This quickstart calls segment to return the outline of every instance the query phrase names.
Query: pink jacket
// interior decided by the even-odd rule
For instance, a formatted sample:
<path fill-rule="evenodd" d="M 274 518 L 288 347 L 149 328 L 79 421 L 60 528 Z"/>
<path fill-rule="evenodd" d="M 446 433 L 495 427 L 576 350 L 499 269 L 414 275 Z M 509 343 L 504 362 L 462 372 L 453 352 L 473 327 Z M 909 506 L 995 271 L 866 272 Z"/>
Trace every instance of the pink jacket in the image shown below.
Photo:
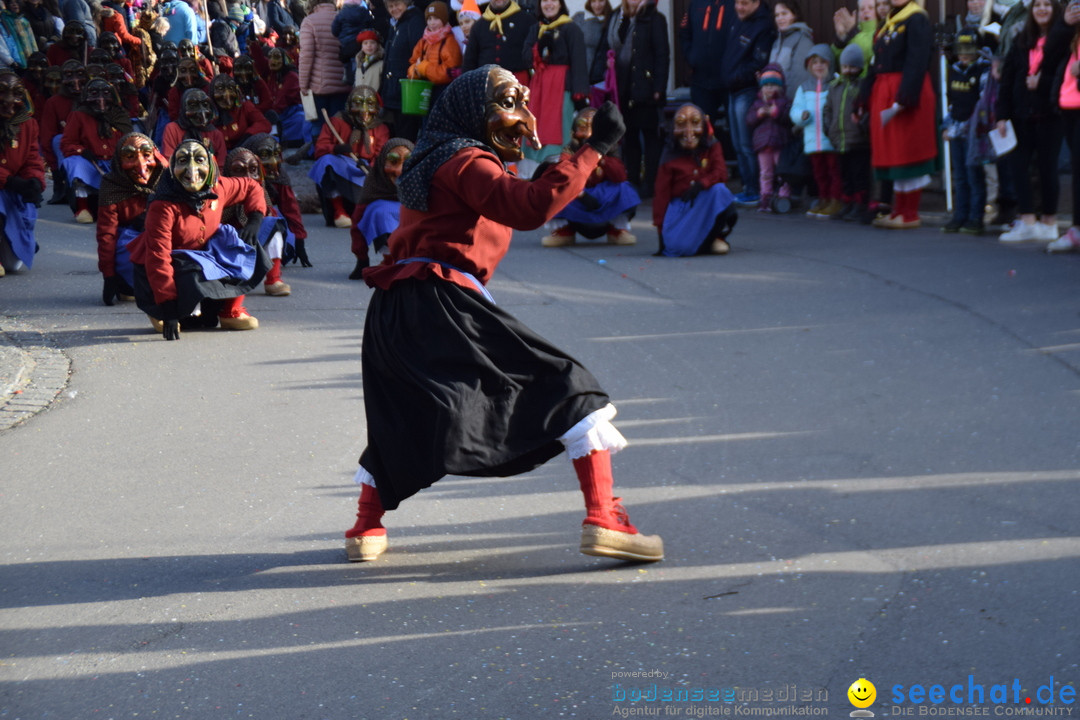
<path fill-rule="evenodd" d="M 333 3 L 318 3 L 302 22 L 299 33 L 299 79 L 301 91 L 310 91 L 318 95 L 341 93 L 347 93 L 353 88 L 344 82 L 344 66 L 338 58 L 340 43 L 330 29 L 337 12 Z"/>

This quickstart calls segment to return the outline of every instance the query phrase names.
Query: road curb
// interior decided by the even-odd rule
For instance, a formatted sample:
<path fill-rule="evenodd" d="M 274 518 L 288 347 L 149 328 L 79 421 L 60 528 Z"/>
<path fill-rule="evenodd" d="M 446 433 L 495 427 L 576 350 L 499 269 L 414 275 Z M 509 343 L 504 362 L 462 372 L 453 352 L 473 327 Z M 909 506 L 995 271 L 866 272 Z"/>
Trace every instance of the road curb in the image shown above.
<path fill-rule="evenodd" d="M 16 319 L 8 317 L 0 317 L 0 431 L 6 430 L 23 422 L 49 406 L 69 382 L 71 366 L 70 359 L 60 350 L 51 346 L 43 333 Z"/>

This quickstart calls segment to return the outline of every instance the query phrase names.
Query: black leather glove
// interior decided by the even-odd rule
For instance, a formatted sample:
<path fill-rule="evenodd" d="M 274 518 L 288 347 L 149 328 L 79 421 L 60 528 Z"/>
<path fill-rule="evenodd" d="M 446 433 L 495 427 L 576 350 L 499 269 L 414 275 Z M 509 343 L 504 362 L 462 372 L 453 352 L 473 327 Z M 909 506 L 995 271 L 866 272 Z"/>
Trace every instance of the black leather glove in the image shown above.
<path fill-rule="evenodd" d="M 595 211 L 601 207 L 601 202 L 594 196 L 586 192 L 582 192 L 580 196 L 577 198 L 583 207 L 588 211 Z"/>
<path fill-rule="evenodd" d="M 254 212 L 248 215 L 248 220 L 239 233 L 240 237 L 248 244 L 253 246 L 257 243 L 262 221 L 265 217 L 263 213 L 258 212 Z"/>
<path fill-rule="evenodd" d="M 180 340 L 180 321 L 176 319 L 172 319 L 163 321 L 163 338 L 167 341 Z"/>
<path fill-rule="evenodd" d="M 352 154 L 352 150 L 351 146 L 347 143 L 339 143 L 334 146 L 333 153 L 339 155 L 347 156 Z"/>
<path fill-rule="evenodd" d="M 4 189 L 20 196 L 27 202 L 37 205 L 41 204 L 43 200 L 41 186 L 36 179 L 12 176 L 7 179 Z"/>
<path fill-rule="evenodd" d="M 625 133 L 626 127 L 619 109 L 610 101 L 606 101 L 598 110 L 593 119 L 592 126 L 592 133 L 586 143 L 590 145 L 602 155 L 606 155 L 614 148 Z"/>
<path fill-rule="evenodd" d="M 103 303 L 107 306 L 113 306 L 121 293 L 122 285 L 119 276 L 106 276 L 104 280 L 102 296 Z"/>
<path fill-rule="evenodd" d="M 308 268 L 313 267 L 313 265 L 310 261 L 306 252 L 305 239 L 296 238 L 295 243 L 295 253 L 297 258 L 303 267 Z"/>
<path fill-rule="evenodd" d="M 679 198 L 684 202 L 692 204 L 695 199 L 701 191 L 703 189 L 701 184 L 697 181 L 692 181 L 689 187 Z"/>
<path fill-rule="evenodd" d="M 84 150 L 80 152 L 80 156 L 85 159 L 89 162 L 96 165 L 98 158 L 92 150 L 88 149 L 84 149 Z"/>
<path fill-rule="evenodd" d="M 277 124 L 279 121 L 279 114 L 275 111 L 269 110 L 264 113 L 265 118 L 272 124 Z"/>

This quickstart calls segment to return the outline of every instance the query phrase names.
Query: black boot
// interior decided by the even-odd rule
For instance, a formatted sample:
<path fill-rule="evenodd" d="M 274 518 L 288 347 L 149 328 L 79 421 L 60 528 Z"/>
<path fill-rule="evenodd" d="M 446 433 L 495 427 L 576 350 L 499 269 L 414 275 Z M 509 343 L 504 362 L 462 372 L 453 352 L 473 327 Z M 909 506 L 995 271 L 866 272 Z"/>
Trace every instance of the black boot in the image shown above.
<path fill-rule="evenodd" d="M 363 278 L 362 274 L 364 269 L 370 266 L 369 265 L 367 258 L 357 258 L 356 264 L 353 270 L 348 277 L 351 280 L 362 280 Z"/>

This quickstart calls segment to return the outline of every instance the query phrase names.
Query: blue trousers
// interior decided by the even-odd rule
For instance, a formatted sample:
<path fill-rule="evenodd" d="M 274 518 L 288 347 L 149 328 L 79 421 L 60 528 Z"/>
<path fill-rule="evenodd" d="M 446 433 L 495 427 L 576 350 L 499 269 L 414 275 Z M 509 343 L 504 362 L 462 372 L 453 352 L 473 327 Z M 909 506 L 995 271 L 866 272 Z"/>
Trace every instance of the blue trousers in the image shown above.
<path fill-rule="evenodd" d="M 757 156 L 753 149 L 752 132 L 746 122 L 747 113 L 756 96 L 756 88 L 748 88 L 731 94 L 728 99 L 727 114 L 733 145 L 735 149 L 738 168 L 743 185 L 743 192 L 757 196 L 759 189 L 759 169 Z"/>
<path fill-rule="evenodd" d="M 950 140 L 951 173 L 953 186 L 954 202 L 953 221 L 961 223 L 982 222 L 987 196 L 985 170 L 982 164 L 968 165 L 967 160 L 969 142 L 966 136 Z"/>

